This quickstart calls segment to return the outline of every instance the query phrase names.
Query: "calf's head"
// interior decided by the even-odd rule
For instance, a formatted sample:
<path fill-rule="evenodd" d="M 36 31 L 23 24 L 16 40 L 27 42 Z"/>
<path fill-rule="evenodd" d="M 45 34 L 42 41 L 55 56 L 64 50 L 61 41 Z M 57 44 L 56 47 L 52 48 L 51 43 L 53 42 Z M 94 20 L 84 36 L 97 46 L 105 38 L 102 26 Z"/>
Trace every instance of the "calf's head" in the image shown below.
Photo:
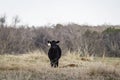
<path fill-rule="evenodd" d="M 56 48 L 57 43 L 61 42 L 60 41 L 56 41 L 52 40 L 54 41 L 48 41 L 48 46 L 53 47 L 51 48 Z"/>

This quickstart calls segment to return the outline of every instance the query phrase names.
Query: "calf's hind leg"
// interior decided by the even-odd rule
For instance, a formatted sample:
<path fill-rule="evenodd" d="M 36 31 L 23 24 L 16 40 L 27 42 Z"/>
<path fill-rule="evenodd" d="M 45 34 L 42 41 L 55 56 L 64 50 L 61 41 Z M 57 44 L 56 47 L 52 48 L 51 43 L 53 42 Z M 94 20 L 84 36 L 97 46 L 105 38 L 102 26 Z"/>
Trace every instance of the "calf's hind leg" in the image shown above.
<path fill-rule="evenodd" d="M 53 65 L 55 64 L 51 61 L 50 65 L 51 63 L 51 67 L 55 66 Z"/>

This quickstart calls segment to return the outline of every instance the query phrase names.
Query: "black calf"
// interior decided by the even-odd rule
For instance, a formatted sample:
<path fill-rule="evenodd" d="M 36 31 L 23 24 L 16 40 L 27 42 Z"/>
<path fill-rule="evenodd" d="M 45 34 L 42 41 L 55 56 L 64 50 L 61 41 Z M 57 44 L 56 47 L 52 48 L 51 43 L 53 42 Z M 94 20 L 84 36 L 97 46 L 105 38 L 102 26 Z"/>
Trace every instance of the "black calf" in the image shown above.
<path fill-rule="evenodd" d="M 51 67 L 58 67 L 59 63 L 59 60 L 61 56 L 61 50 L 59 46 L 56 44 L 60 42 L 58 41 L 53 41 L 55 40 L 51 41 L 48 41 L 48 46 L 51 46 L 49 50 L 48 55 L 49 58 L 51 63 Z"/>

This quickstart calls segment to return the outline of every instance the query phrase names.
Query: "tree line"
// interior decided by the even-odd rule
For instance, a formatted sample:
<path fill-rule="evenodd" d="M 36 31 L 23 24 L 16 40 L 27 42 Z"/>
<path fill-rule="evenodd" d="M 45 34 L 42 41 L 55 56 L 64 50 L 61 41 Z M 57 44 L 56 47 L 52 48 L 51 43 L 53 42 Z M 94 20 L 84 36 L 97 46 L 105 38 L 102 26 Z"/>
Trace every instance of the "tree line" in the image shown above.
<path fill-rule="evenodd" d="M 72 23 L 64 25 L 60 24 L 58 24 L 50 26 L 45 26 L 37 27 L 31 26 L 31 27 L 23 25 L 19 26 L 17 26 L 17 18 L 14 19 L 16 19 L 14 24 L 13 26 L 7 25 L 5 25 L 5 17 L 1 17 L 3 18 L 0 18 L 0 54 L 22 54 L 28 52 L 34 51 L 39 49 L 45 51 L 46 54 L 47 52 L 49 47 L 47 45 L 47 41 L 50 40 L 59 40 L 60 42 L 60 44 L 59 44 L 62 49 L 63 54 L 67 53 L 65 52 L 67 51 L 79 53 L 82 56 L 90 55 L 99 56 L 120 57 L 120 26 L 118 25 L 102 25 L 94 26 L 84 25 L 80 25 Z"/>

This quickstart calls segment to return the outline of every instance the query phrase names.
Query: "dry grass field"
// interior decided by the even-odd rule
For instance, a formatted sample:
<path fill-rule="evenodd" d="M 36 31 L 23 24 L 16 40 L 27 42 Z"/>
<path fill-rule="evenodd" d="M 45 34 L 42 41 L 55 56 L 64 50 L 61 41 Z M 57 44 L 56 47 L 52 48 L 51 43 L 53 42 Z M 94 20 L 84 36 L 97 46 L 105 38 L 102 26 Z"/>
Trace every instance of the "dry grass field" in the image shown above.
<path fill-rule="evenodd" d="M 58 68 L 51 68 L 50 65 L 48 57 L 42 52 L 37 51 L 33 53 L 24 54 L 20 55 L 0 55 L 0 80 L 120 80 L 120 59 L 118 58 L 103 58 L 105 59 L 99 58 L 83 58 L 78 55 L 80 54 L 76 54 L 70 53 L 68 52 L 67 54 L 62 56 L 60 60 L 60 63 Z"/>

